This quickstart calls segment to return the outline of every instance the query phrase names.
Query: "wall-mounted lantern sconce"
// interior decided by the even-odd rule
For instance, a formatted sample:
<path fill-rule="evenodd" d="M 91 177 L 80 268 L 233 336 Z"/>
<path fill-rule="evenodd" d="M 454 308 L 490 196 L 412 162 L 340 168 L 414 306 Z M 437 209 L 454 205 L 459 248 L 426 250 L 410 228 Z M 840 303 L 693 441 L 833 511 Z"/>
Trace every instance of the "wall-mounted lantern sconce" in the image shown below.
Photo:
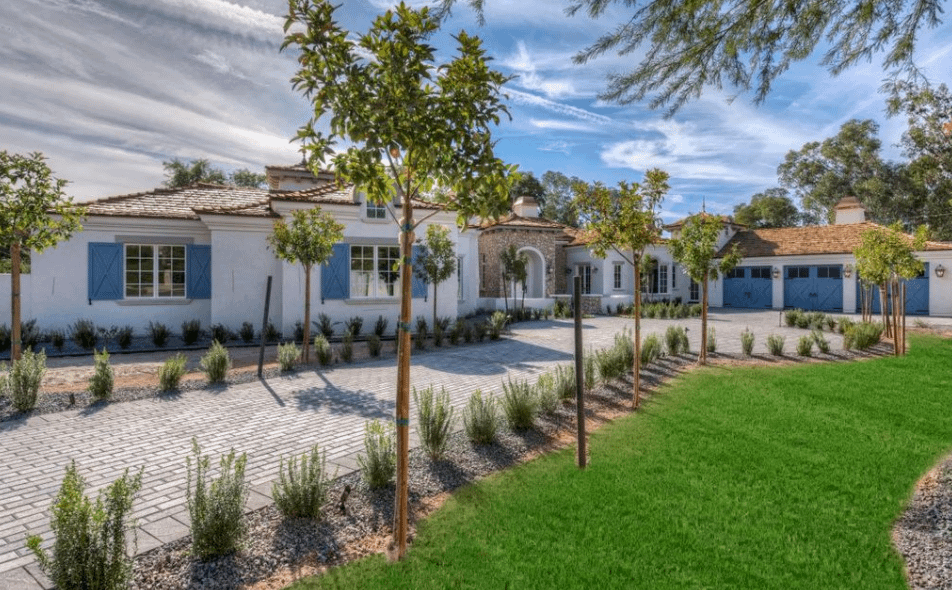
<path fill-rule="evenodd" d="M 598 267 L 593 267 L 592 269 L 592 273 L 595 274 L 599 273 L 598 272 Z"/>
<path fill-rule="evenodd" d="M 780 278 L 781 272 L 779 268 L 774 266 L 773 271 L 773 278 L 776 279 Z"/>
<path fill-rule="evenodd" d="M 845 277 L 846 278 L 850 278 L 853 270 L 853 268 L 851 264 L 847 264 L 844 268 L 844 272 L 843 273 Z"/>
<path fill-rule="evenodd" d="M 565 274 L 567 275 L 571 275 L 573 271 L 572 268 L 568 267 L 566 267 L 565 270 Z"/>
<path fill-rule="evenodd" d="M 936 275 L 939 279 L 943 277 L 945 272 L 945 268 L 940 264 L 939 264 L 935 267 L 934 271 Z"/>

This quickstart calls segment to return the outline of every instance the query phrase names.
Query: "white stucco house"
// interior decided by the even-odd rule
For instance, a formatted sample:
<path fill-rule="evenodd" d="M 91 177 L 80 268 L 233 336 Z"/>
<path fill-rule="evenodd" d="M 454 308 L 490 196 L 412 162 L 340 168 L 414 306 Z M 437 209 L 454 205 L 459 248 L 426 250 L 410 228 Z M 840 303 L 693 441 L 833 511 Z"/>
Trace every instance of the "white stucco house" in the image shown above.
<path fill-rule="evenodd" d="M 720 252 L 725 253 L 736 246 L 742 257 L 741 263 L 732 272 L 709 282 L 709 304 L 713 307 L 783 310 L 792 308 L 858 314 L 861 305 L 859 280 L 855 271 L 856 259 L 852 252 L 859 245 L 862 232 L 879 226 L 866 220 L 866 211 L 856 198 L 846 197 L 835 207 L 835 221 L 832 225 L 765 229 L 750 229 L 725 216 L 721 218 L 723 229 L 717 243 Z M 598 301 L 588 308 L 614 311 L 618 303 L 631 303 L 633 290 L 633 269 L 619 253 L 610 251 L 604 259 L 594 257 L 581 233 L 566 248 L 567 274 L 582 276 L 582 292 Z M 952 258 L 952 243 L 930 241 L 917 256 L 926 264 L 922 275 L 907 282 L 907 314 L 914 315 L 952 316 Z M 683 273 L 662 241 L 646 250 L 658 262 L 646 279 L 642 292 L 645 300 L 661 299 L 697 302 L 700 298 L 700 286 Z M 663 226 L 673 238 L 678 235 L 685 219 Z M 874 310 L 879 311 L 877 292 L 874 297 Z"/>
<path fill-rule="evenodd" d="M 278 260 L 266 244 L 276 219 L 288 218 L 293 210 L 318 206 L 329 212 L 345 226 L 343 242 L 336 244 L 329 264 L 312 270 L 312 319 L 323 312 L 340 322 L 355 316 L 364 317 L 364 326 L 372 326 L 379 315 L 387 318 L 392 332 L 399 312 L 398 273 L 392 270 L 398 259 L 398 229 L 386 207 L 376 207 L 351 187 L 337 187 L 329 173 L 314 176 L 301 165 L 267 167 L 269 190 L 202 185 L 176 189 L 162 189 L 92 201 L 82 230 L 70 239 L 32 258 L 32 269 L 23 286 L 22 318 L 36 318 L 41 329 L 65 329 L 78 319 L 90 319 L 98 326 L 129 326 L 141 333 L 151 321 L 161 322 L 176 331 L 183 321 L 197 319 L 206 327 L 219 323 L 236 330 L 244 321 L 260 326 L 268 276 L 272 277 L 270 320 L 286 335 L 293 334 L 294 324 L 303 319 L 304 275 L 302 267 Z M 438 315 L 454 317 L 477 307 L 476 285 L 460 278 L 476 273 L 469 266 L 475 263 L 475 235 L 463 235 L 456 229 L 455 216 L 421 201 L 414 206 L 424 214 L 435 213 L 416 233 L 422 236 L 428 224 L 441 224 L 450 228 L 460 262 L 458 276 L 439 285 Z M 432 288 L 414 278 L 414 313 L 430 316 Z M 0 282 L 0 299 L 10 296 L 8 280 Z M 9 307 L 0 321 L 9 323 Z"/>

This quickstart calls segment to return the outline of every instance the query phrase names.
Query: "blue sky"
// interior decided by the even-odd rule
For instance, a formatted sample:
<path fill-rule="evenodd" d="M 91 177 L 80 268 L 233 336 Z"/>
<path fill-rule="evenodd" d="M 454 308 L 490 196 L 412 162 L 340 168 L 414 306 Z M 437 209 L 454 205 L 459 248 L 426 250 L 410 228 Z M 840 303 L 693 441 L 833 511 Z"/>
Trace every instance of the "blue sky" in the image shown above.
<path fill-rule="evenodd" d="M 261 172 L 266 164 L 291 164 L 301 159 L 291 137 L 307 117 L 308 103 L 289 85 L 296 66 L 293 54 L 281 52 L 284 0 L 9 0 L 0 4 L 0 149 L 16 152 L 43 151 L 57 176 L 70 180 L 67 192 L 81 200 L 147 190 L 162 184 L 164 160 L 206 158 L 226 170 L 244 167 Z M 702 197 L 709 211 L 728 212 L 755 193 L 777 184 L 776 168 L 787 151 L 830 136 L 851 117 L 877 119 L 887 158 L 900 159 L 899 140 L 905 121 L 885 118 L 879 87 L 883 77 L 878 60 L 833 78 L 814 63 L 797 65 L 784 75 L 765 104 L 753 106 L 747 93 L 729 102 L 730 92 L 710 89 L 670 120 L 642 105 L 605 105 L 596 98 L 608 73 L 626 70 L 635 58 L 609 55 L 583 66 L 572 65 L 571 56 L 623 19 L 625 10 L 615 6 L 599 19 L 564 15 L 564 0 L 487 1 L 486 25 L 479 27 L 471 10 L 461 4 L 435 41 L 448 58 L 452 47 L 449 34 L 462 28 L 483 38 L 498 70 L 517 77 L 506 86 L 513 119 L 497 129 L 499 155 L 540 177 L 547 170 L 612 184 L 620 180 L 638 180 L 645 169 L 658 166 L 670 173 L 672 189 L 663 207 L 667 221 L 700 209 Z M 921 32 L 918 61 L 933 80 L 952 84 L 952 23 Z M 383 0 L 339 0 L 341 24 L 354 31 L 365 30 L 373 16 L 392 4 Z"/>

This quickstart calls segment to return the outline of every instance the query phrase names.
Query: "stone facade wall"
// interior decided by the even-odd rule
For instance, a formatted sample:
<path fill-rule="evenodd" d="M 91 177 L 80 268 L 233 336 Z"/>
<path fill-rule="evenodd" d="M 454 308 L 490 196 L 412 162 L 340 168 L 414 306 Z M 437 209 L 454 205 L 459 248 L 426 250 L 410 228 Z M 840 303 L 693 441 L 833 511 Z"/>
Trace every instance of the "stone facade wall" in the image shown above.
<path fill-rule="evenodd" d="M 583 315 L 601 315 L 605 313 L 602 303 L 602 296 L 595 294 L 593 295 L 582 295 L 581 304 L 581 310 Z M 556 300 L 563 300 L 572 310 L 573 298 L 571 295 L 560 295 L 555 297 Z"/>
<path fill-rule="evenodd" d="M 517 249 L 532 247 L 539 251 L 545 259 L 546 272 L 545 281 L 546 285 L 545 296 L 567 292 L 565 271 L 566 259 L 563 246 L 567 243 L 567 235 L 561 230 L 509 228 L 498 228 L 482 232 L 478 239 L 480 283 L 479 297 L 503 297 L 502 270 L 502 253 L 511 245 L 515 245 Z"/>

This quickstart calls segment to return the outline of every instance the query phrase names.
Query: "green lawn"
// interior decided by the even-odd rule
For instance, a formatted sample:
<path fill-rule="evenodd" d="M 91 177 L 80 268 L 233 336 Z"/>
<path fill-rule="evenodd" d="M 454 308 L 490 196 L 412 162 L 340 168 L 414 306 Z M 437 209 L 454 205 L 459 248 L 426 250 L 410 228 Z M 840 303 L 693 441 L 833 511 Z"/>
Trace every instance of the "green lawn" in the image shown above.
<path fill-rule="evenodd" d="M 692 372 L 669 385 L 637 414 L 597 431 L 590 439 L 591 467 L 580 473 L 570 448 L 464 488 L 422 525 L 405 562 L 388 565 L 379 555 L 297 584 L 292 588 L 651 588 L 804 588 L 905 588 L 901 562 L 890 543 L 890 530 L 920 476 L 952 447 L 952 341 L 929 337 L 912 338 L 910 356 L 862 362 L 742 369 L 711 368 Z"/>

